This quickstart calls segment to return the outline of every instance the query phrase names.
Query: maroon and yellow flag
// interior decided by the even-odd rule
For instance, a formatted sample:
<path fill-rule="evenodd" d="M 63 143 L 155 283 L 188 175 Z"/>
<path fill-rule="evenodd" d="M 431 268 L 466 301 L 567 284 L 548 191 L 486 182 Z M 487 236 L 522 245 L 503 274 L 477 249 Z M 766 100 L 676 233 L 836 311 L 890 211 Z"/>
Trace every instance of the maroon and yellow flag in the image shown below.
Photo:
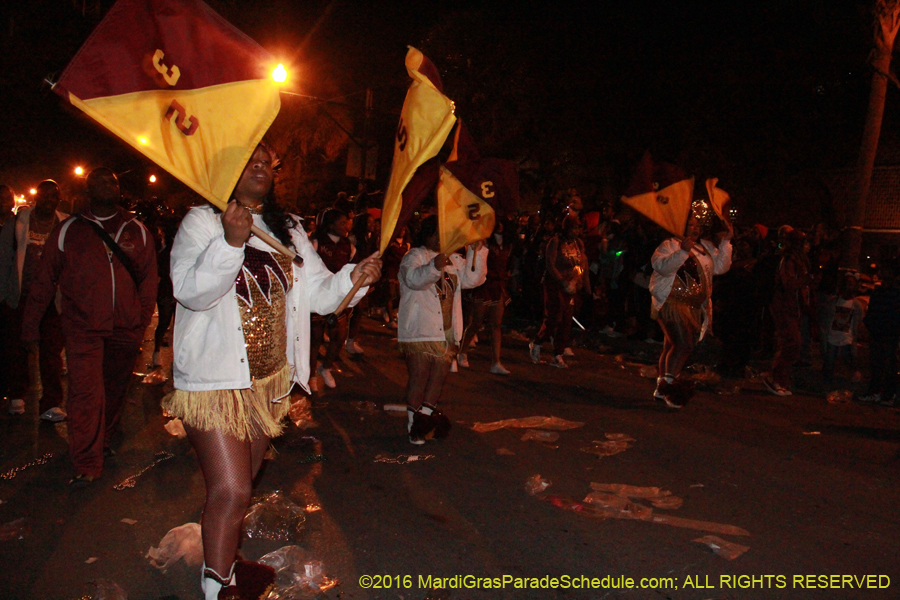
<path fill-rule="evenodd" d="M 405 62 L 408 73 L 412 80 L 403 106 L 396 136 L 390 181 L 385 195 L 382 223 L 380 250 L 382 254 L 389 243 L 401 213 L 403 192 L 419 167 L 439 153 L 456 120 L 453 102 L 442 93 L 442 84 L 436 68 L 419 50 L 409 47 Z"/>
<path fill-rule="evenodd" d="M 445 167 L 441 166 L 437 194 L 438 223 L 441 253 L 447 255 L 467 244 L 488 238 L 493 231 L 495 223 L 495 212 L 487 202 L 470 191 Z"/>
<path fill-rule="evenodd" d="M 674 235 L 683 237 L 692 202 L 694 183 L 694 177 L 688 178 L 678 167 L 665 163 L 655 163 L 648 151 L 638 166 L 632 181 L 621 200 Z"/>
<path fill-rule="evenodd" d="M 727 224 L 731 223 L 730 215 L 731 199 L 729 194 L 723 190 L 717 187 L 718 178 L 711 178 L 706 180 L 706 187 L 712 208 L 719 217 Z"/>
<path fill-rule="evenodd" d="M 118 0 L 65 70 L 53 90 L 211 202 L 223 209 L 251 154 L 278 113 L 280 106 L 278 85 L 271 75 L 276 64 L 270 54 L 199 0 Z"/>

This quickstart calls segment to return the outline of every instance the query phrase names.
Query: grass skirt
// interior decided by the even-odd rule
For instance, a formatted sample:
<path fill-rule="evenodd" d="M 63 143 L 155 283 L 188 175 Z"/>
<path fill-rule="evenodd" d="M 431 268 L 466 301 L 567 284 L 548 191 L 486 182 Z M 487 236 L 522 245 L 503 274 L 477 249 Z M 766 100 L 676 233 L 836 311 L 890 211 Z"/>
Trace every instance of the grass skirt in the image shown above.
<path fill-rule="evenodd" d="M 429 360 L 433 362 L 452 362 L 458 352 L 458 344 L 454 341 L 452 328 L 446 331 L 446 341 L 399 342 L 399 349 L 402 355 L 406 356 L 410 354 L 420 354 L 425 356 Z"/>
<path fill-rule="evenodd" d="M 291 389 L 290 366 L 286 364 L 282 369 L 267 378 L 253 380 L 252 388 L 202 391 L 192 391 L 176 390 L 162 399 L 162 407 L 167 413 L 182 420 L 187 426 L 204 431 L 218 430 L 242 440 L 253 440 L 263 436 L 273 438 L 281 435 L 283 428 L 281 422 L 290 410 L 291 402 L 285 398 Z"/>

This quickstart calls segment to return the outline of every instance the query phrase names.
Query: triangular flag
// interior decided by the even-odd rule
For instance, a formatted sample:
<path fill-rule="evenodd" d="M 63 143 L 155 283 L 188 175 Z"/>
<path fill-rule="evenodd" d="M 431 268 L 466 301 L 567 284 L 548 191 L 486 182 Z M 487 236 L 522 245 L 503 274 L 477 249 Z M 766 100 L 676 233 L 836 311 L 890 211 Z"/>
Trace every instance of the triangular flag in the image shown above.
<path fill-rule="evenodd" d="M 118 0 L 65 70 L 53 90 L 212 203 L 223 209 L 254 149 L 278 113 L 280 106 L 278 86 L 271 75 L 276 64 L 270 54 L 199 0 Z"/>
<path fill-rule="evenodd" d="M 458 120 L 453 150 L 445 166 L 458 178 L 467 189 L 490 205 L 498 216 L 503 217 L 517 212 L 520 198 L 518 172 L 514 162 L 496 158 L 481 158 L 469 133 L 463 122 Z"/>
<path fill-rule="evenodd" d="M 630 206 L 674 235 L 683 236 L 693 198 L 694 178 L 687 178 L 683 172 L 673 165 L 665 163 L 655 163 L 647 151 L 638 167 L 631 183 L 621 201 Z"/>
<path fill-rule="evenodd" d="M 711 178 L 706 180 L 706 187 L 712 208 L 720 218 L 727 224 L 731 224 L 730 213 L 730 209 L 731 199 L 729 194 L 723 190 L 716 187 L 718 180 L 717 178 Z"/>
<path fill-rule="evenodd" d="M 401 210 L 403 191 L 421 165 L 438 154 L 455 122 L 453 102 L 442 93 L 442 85 L 435 66 L 418 50 L 410 46 L 405 63 L 412 81 L 401 111 L 401 116 L 396 135 L 391 175 L 385 196 L 382 220 L 380 251 L 384 252 L 396 227 Z"/>
<path fill-rule="evenodd" d="M 493 231 L 495 222 L 495 214 L 489 204 L 471 192 L 445 167 L 441 167 L 437 193 L 438 222 L 441 250 L 442 254 L 448 255 L 463 246 L 489 237 Z"/>

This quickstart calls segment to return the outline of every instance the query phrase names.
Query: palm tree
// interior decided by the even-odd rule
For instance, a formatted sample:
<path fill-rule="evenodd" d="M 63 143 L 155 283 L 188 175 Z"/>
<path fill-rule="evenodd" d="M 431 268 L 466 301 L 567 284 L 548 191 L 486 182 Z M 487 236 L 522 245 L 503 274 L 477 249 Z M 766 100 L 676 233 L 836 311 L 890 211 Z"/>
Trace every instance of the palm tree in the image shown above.
<path fill-rule="evenodd" d="M 874 45 L 871 56 L 871 63 L 874 70 L 865 125 L 857 168 L 857 182 L 851 193 L 853 208 L 850 225 L 841 259 L 842 267 L 848 269 L 858 269 L 860 252 L 862 243 L 862 231 L 864 224 L 871 181 L 881 128 L 888 82 L 889 78 L 897 83 L 896 79 L 890 72 L 890 67 L 894 42 L 900 26 L 900 0 L 875 0 Z"/>

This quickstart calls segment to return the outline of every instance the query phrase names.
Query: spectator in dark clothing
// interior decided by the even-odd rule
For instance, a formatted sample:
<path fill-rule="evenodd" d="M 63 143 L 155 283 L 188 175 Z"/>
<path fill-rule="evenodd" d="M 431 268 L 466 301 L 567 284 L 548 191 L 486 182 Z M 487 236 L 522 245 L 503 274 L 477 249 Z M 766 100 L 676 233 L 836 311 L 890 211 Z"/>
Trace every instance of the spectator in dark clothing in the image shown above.
<path fill-rule="evenodd" d="M 898 278 L 898 263 L 883 264 L 879 273 L 883 283 L 872 292 L 867 313 L 863 321 L 870 334 L 870 356 L 872 375 L 866 395 L 859 398 L 862 402 L 882 404 L 888 406 L 897 406 L 900 402 L 897 393 L 897 352 L 900 341 L 900 278 Z"/>

